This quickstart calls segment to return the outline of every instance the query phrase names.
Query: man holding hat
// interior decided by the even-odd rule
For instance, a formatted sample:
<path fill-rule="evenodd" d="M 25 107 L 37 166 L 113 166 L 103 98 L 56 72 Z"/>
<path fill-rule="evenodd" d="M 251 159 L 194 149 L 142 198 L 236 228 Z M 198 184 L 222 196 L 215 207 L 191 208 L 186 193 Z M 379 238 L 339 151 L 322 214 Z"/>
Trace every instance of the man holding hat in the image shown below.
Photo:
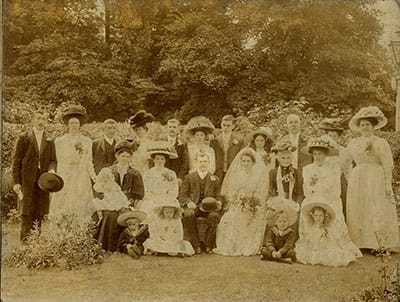
<path fill-rule="evenodd" d="M 36 221 L 39 227 L 43 218 L 49 211 L 49 192 L 41 189 L 38 184 L 39 177 L 44 173 L 50 170 L 55 170 L 56 164 L 56 159 L 54 142 L 48 139 L 45 132 L 48 118 L 48 113 L 43 110 L 39 110 L 34 113 L 32 123 L 33 129 L 21 135 L 17 140 L 12 166 L 13 178 L 15 184 L 13 189 L 22 201 L 22 217 L 20 240 L 24 241 L 33 227 Z"/>

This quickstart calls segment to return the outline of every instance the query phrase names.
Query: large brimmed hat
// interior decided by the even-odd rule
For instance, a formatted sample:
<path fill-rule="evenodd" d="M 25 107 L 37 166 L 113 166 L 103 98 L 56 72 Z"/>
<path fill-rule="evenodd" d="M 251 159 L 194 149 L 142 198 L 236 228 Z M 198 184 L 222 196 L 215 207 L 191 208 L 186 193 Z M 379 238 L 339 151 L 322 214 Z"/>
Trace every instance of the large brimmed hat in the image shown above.
<path fill-rule="evenodd" d="M 281 140 L 277 142 L 276 142 L 274 146 L 271 149 L 271 151 L 276 153 L 279 152 L 287 151 L 292 152 L 296 151 L 298 149 L 294 146 L 293 146 L 291 142 L 287 140 Z"/>
<path fill-rule="evenodd" d="M 205 197 L 201 202 L 199 209 L 204 212 L 216 212 L 220 211 L 222 207 L 222 203 L 216 199 L 212 197 Z"/>
<path fill-rule="evenodd" d="M 118 224 L 125 227 L 127 226 L 127 220 L 134 218 L 138 219 L 140 223 L 141 222 L 142 222 L 146 219 L 147 215 L 145 212 L 136 210 L 130 210 L 124 212 L 118 216 L 117 221 Z"/>
<path fill-rule="evenodd" d="M 288 218 L 288 222 L 289 226 L 290 226 L 296 223 L 298 218 L 299 205 L 295 202 L 291 200 L 286 199 L 279 197 L 276 197 L 269 199 L 267 203 L 268 215 L 269 219 L 268 218 L 267 222 L 269 226 L 273 226 L 275 223 L 278 214 L 284 212 Z"/>
<path fill-rule="evenodd" d="M 358 131 L 359 129 L 359 122 L 361 119 L 368 118 L 374 118 L 377 120 L 377 124 L 374 127 L 375 130 L 384 127 L 387 123 L 388 122 L 382 111 L 376 106 L 367 106 L 369 107 L 364 107 L 359 110 L 351 119 L 349 122 L 349 127 L 351 130 Z"/>
<path fill-rule="evenodd" d="M 170 142 L 161 140 L 157 140 L 159 141 L 154 141 L 150 142 L 147 146 L 147 152 L 149 156 L 151 156 L 155 154 L 163 154 L 170 158 L 170 159 L 174 159 L 178 158 L 178 155 L 174 147 Z"/>
<path fill-rule="evenodd" d="M 316 207 L 318 207 L 323 208 L 326 212 L 325 220 L 325 224 L 328 225 L 332 223 L 335 219 L 336 215 L 335 216 L 335 212 L 330 205 L 325 202 L 312 201 L 302 205 L 301 211 L 306 219 L 308 223 L 313 223 L 312 214 L 312 209 Z"/>
<path fill-rule="evenodd" d="M 319 128 L 323 130 L 330 131 L 342 132 L 345 130 L 341 125 L 341 121 L 338 119 L 330 118 L 326 118 L 322 120 L 319 125 Z"/>
<path fill-rule="evenodd" d="M 181 208 L 179 203 L 177 199 L 175 198 L 166 196 L 163 200 L 158 203 L 158 205 L 154 208 L 154 212 L 157 214 L 160 214 L 163 208 L 166 207 L 172 207 L 176 209 L 179 216 L 180 217 L 182 217 L 183 211 L 183 209 Z"/>
<path fill-rule="evenodd" d="M 70 105 L 63 114 L 62 119 L 65 124 L 67 124 L 69 119 L 74 118 L 80 119 L 79 120 L 81 124 L 87 121 L 87 113 L 85 108 L 81 105 L 76 104 L 78 105 L 73 104 L 75 105 Z"/>
<path fill-rule="evenodd" d="M 196 116 L 189 120 L 189 121 L 186 126 L 186 132 L 191 135 L 198 131 L 202 131 L 208 134 L 214 133 L 213 132 L 215 128 L 214 126 L 209 119 L 203 116 Z"/>
<path fill-rule="evenodd" d="M 41 174 L 38 180 L 38 185 L 41 190 L 48 192 L 56 192 L 60 191 L 63 187 L 64 186 L 64 182 L 62 178 L 57 174 L 49 172 L 48 172 Z"/>
<path fill-rule="evenodd" d="M 313 148 L 326 150 L 327 157 L 328 156 L 338 155 L 338 151 L 335 147 L 331 145 L 330 141 L 325 138 L 321 137 L 317 137 L 319 138 L 313 138 L 309 140 L 306 146 L 301 149 L 301 153 L 302 152 L 306 154 L 311 154 Z"/>
<path fill-rule="evenodd" d="M 250 133 L 251 139 L 254 140 L 256 136 L 261 135 L 265 137 L 266 139 L 273 140 L 273 136 L 272 129 L 268 127 L 259 127 L 259 128 L 255 130 Z"/>
<path fill-rule="evenodd" d="M 134 115 L 129 118 L 129 123 L 132 128 L 135 128 L 140 127 L 148 123 L 152 122 L 155 118 L 151 113 L 149 113 L 144 110 L 137 111 Z"/>

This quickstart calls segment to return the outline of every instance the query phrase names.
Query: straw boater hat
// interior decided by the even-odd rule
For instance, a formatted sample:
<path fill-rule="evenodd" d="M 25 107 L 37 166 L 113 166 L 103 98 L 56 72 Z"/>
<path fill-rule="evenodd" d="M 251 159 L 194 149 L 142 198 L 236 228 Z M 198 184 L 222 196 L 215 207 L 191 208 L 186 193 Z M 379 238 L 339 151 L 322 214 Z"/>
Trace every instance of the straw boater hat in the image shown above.
<path fill-rule="evenodd" d="M 337 119 L 329 118 L 325 118 L 320 122 L 319 127 L 322 130 L 331 131 L 342 132 L 345 130 L 341 125 L 339 120 Z"/>
<path fill-rule="evenodd" d="M 177 199 L 175 198 L 169 197 L 165 197 L 158 205 L 158 206 L 154 208 L 154 212 L 157 214 L 160 214 L 163 208 L 166 207 L 172 207 L 176 209 L 179 217 L 182 217 L 183 211 L 183 209 L 181 208 L 179 203 Z"/>
<path fill-rule="evenodd" d="M 287 140 L 283 140 L 276 142 L 276 144 L 271 148 L 271 152 L 276 152 L 274 153 L 286 151 L 293 152 L 297 150 L 298 149 L 294 146 L 293 146 L 291 142 Z"/>
<path fill-rule="evenodd" d="M 140 127 L 147 124 L 148 123 L 152 122 L 155 118 L 154 117 L 151 113 L 149 113 L 144 110 L 137 111 L 134 115 L 129 118 L 129 123 L 132 128 L 135 128 Z"/>
<path fill-rule="evenodd" d="M 186 132 L 191 135 L 193 135 L 197 131 L 203 131 L 208 134 L 214 133 L 213 132 L 215 128 L 214 126 L 209 119 L 203 116 L 196 116 L 189 120 L 186 127 Z"/>
<path fill-rule="evenodd" d="M 174 159 L 178 158 L 178 155 L 174 147 L 168 141 L 158 140 L 159 141 L 155 141 L 149 142 L 149 143 L 147 147 L 147 152 L 149 156 L 151 156 L 155 154 L 163 154 L 170 158 L 170 159 Z"/>
<path fill-rule="evenodd" d="M 338 154 L 338 150 L 332 146 L 330 142 L 327 140 L 321 137 L 317 138 L 313 138 L 309 140 L 306 146 L 301 149 L 301 153 L 302 152 L 306 154 L 311 154 L 313 148 L 322 149 L 326 150 L 328 156 L 336 155 Z"/>
<path fill-rule="evenodd" d="M 358 131 L 359 129 L 359 123 L 360 119 L 369 118 L 374 118 L 377 120 L 377 124 L 374 126 L 374 130 L 379 129 L 383 127 L 387 124 L 387 119 L 384 115 L 382 111 L 376 106 L 367 106 L 369 107 L 364 107 L 359 110 L 351 119 L 349 122 L 349 127 L 351 130 Z"/>
<path fill-rule="evenodd" d="M 80 123 L 83 124 L 87 119 L 87 114 L 86 110 L 83 106 L 79 105 L 70 105 L 63 114 L 62 119 L 65 124 L 67 124 L 70 118 L 75 118 L 79 119 Z"/>
<path fill-rule="evenodd" d="M 60 191 L 63 187 L 64 186 L 64 182 L 62 178 L 57 174 L 49 172 L 48 172 L 41 174 L 41 175 L 38 180 L 38 185 L 41 190 L 48 192 L 56 192 Z"/>
<path fill-rule="evenodd" d="M 324 202 L 319 202 L 315 201 L 317 202 L 310 202 L 306 204 L 303 205 L 301 210 L 304 215 L 309 223 L 313 223 L 312 216 L 312 209 L 316 207 L 320 207 L 324 209 L 326 211 L 325 224 L 328 225 L 332 223 L 335 219 L 335 212 L 330 205 Z"/>
<path fill-rule="evenodd" d="M 117 223 L 122 226 L 126 227 L 127 225 L 127 220 L 134 218 L 139 220 L 140 224 L 142 222 L 146 219 L 147 215 L 145 212 L 136 210 L 130 210 L 124 212 L 118 216 Z"/>
<path fill-rule="evenodd" d="M 251 139 L 254 140 L 256 136 L 261 135 L 268 139 L 272 141 L 274 139 L 272 138 L 273 134 L 271 128 L 267 127 L 260 127 L 252 132 L 251 133 Z"/>
<path fill-rule="evenodd" d="M 222 203 L 216 199 L 212 197 L 205 197 L 201 202 L 199 209 L 204 212 L 215 212 L 220 211 L 222 207 Z"/>

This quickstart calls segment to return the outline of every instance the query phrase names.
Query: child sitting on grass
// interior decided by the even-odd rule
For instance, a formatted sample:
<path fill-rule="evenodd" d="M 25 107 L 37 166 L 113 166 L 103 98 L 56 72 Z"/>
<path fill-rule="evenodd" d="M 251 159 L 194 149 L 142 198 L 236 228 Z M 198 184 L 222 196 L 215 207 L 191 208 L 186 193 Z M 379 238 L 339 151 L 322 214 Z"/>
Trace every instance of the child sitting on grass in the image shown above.
<path fill-rule="evenodd" d="M 117 245 L 117 251 L 128 254 L 134 258 L 140 258 L 141 255 L 143 255 L 143 243 L 149 236 L 148 227 L 145 225 L 140 225 L 146 217 L 146 213 L 141 211 L 133 210 L 127 210 L 118 216 L 118 224 L 125 227 L 124 231 L 120 234 Z"/>
<path fill-rule="evenodd" d="M 295 243 L 296 239 L 296 233 L 290 226 L 296 222 L 297 218 L 297 213 L 292 209 L 286 207 L 279 210 L 275 216 L 275 225 L 267 231 L 264 241 L 264 245 L 261 250 L 261 260 L 269 260 L 282 262 L 289 263 L 296 261 L 296 254 L 294 250 Z"/>
<path fill-rule="evenodd" d="M 194 251 L 191 245 L 188 241 L 183 240 L 183 229 L 181 220 L 183 211 L 179 204 L 178 199 L 166 196 L 167 199 L 161 202 L 154 210 L 155 215 L 149 221 L 149 226 L 150 238 L 144 242 L 145 254 L 157 254 L 159 253 L 168 254 L 172 256 L 190 256 L 194 254 Z"/>

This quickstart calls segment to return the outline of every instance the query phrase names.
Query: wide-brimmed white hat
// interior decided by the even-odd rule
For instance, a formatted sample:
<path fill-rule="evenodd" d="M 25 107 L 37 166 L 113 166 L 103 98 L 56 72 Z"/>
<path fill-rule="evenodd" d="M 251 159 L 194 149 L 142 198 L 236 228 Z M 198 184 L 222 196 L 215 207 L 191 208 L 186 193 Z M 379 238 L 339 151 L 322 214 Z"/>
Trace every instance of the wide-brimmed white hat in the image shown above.
<path fill-rule="evenodd" d="M 338 155 L 338 150 L 333 146 L 332 146 L 330 141 L 323 137 L 319 137 L 317 138 L 313 138 L 309 140 L 306 146 L 301 149 L 301 153 L 302 152 L 306 154 L 311 154 L 313 148 L 319 149 L 323 149 L 327 151 L 326 153 L 328 157 L 329 156 Z"/>
<path fill-rule="evenodd" d="M 359 131 L 359 123 L 361 119 L 369 118 L 373 118 L 377 120 L 377 124 L 373 126 L 375 130 L 384 127 L 387 123 L 388 121 L 381 110 L 376 106 L 367 106 L 369 107 L 364 107 L 359 110 L 351 119 L 349 122 L 349 127 L 350 129 L 355 131 Z"/>
<path fill-rule="evenodd" d="M 326 212 L 325 220 L 324 221 L 326 225 L 328 225 L 332 223 L 335 219 L 336 215 L 335 216 L 335 212 L 333 209 L 329 204 L 325 202 L 315 201 L 316 202 L 311 202 L 307 203 L 302 206 L 301 210 L 308 223 L 313 223 L 312 213 L 312 209 L 316 207 L 318 207 L 323 208 Z"/>
<path fill-rule="evenodd" d="M 166 207 L 172 207 L 176 209 L 179 216 L 182 217 L 183 211 L 183 209 L 181 208 L 179 203 L 177 199 L 175 198 L 166 196 L 166 197 L 162 199 L 154 209 L 154 211 L 156 214 L 160 214 L 163 208 Z"/>
<path fill-rule="evenodd" d="M 150 157 L 151 156 L 155 154 L 162 154 L 166 155 L 169 159 L 174 159 L 178 158 L 178 155 L 174 147 L 175 146 L 172 146 L 170 142 L 162 140 L 157 140 L 155 141 L 150 142 L 147 146 L 147 153 Z"/>
<path fill-rule="evenodd" d="M 127 220 L 134 218 L 139 220 L 139 222 L 142 222 L 146 219 L 147 215 L 145 212 L 136 210 L 128 210 L 119 215 L 117 221 L 118 224 L 125 227 L 127 226 Z"/>

